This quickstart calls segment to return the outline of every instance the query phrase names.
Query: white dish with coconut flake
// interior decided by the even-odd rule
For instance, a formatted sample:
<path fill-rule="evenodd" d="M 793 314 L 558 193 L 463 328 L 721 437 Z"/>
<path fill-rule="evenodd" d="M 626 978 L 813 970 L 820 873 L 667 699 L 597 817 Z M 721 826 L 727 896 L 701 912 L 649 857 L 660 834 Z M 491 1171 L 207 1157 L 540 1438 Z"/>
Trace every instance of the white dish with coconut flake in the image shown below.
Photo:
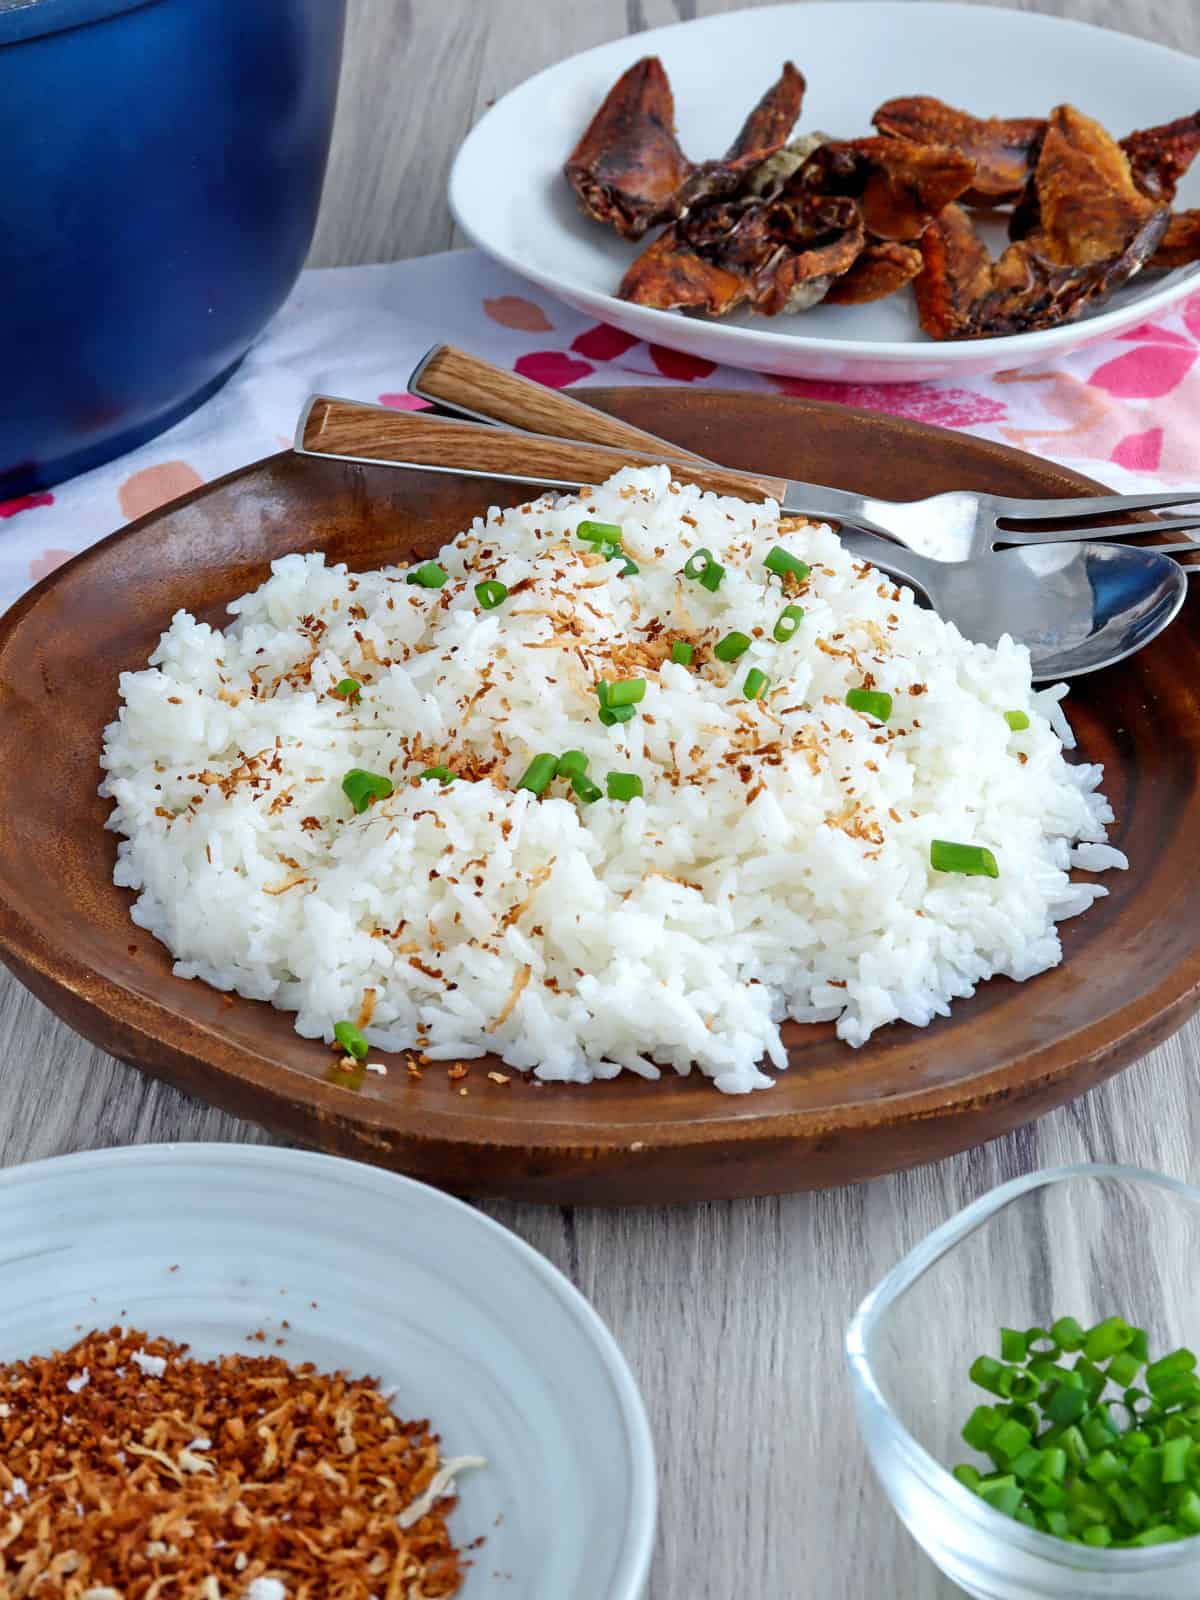
<path fill-rule="evenodd" d="M 1071 881 L 1073 866 L 1124 866 L 1120 852 L 1101 850 L 1112 813 L 1099 791 L 1100 768 L 1065 762 L 1061 688 L 1034 693 L 1024 648 L 972 644 L 865 563 L 856 564 L 829 529 L 779 519 L 776 507 L 704 495 L 657 468 L 622 472 L 599 490 L 487 514 L 440 552 L 445 585 L 424 589 L 399 568 L 352 575 L 316 554 L 276 560 L 269 582 L 231 605 L 236 621 L 222 633 L 179 612 L 144 671 L 123 674 L 121 719 L 108 729 L 103 759 L 120 851 L 115 880 L 138 893 L 132 916 L 172 950 L 176 972 L 293 1012 L 298 1033 L 332 1042 L 336 1022 L 357 1019 L 374 1051 L 422 1048 L 436 1061 L 498 1053 L 508 1065 L 562 1081 L 699 1069 L 729 1093 L 768 1086 L 787 1063 L 780 1023 L 832 1021 L 850 1047 L 896 1020 L 923 1026 L 994 974 L 1025 980 L 1061 959 L 1057 922 L 1086 910 L 1104 886 Z M 537 796 L 518 785 L 534 757 L 580 750 L 602 798 L 589 802 L 560 777 Z M 940 839 L 991 852 L 998 877 L 934 870 L 930 849 Z M 595 685 L 636 678 L 646 685 L 631 721 L 603 726 Z M 618 525 L 636 572 L 600 558 L 575 531 L 583 518 Z M 387 777 L 394 790 L 356 815 L 341 783 L 353 768 Z M 793 597 L 763 565 L 775 546 L 811 569 Z M 682 572 L 702 548 L 725 568 L 712 591 Z M 892 697 L 887 722 L 845 703 L 862 688 Z M 805 612 L 792 639 L 776 640 L 775 623 L 790 598 Z M 610 774 L 637 779 L 643 793 L 627 802 L 605 794 Z M 509 596 L 489 610 L 475 596 L 480 580 L 503 582 Z M 675 641 L 695 646 L 690 666 L 669 659 Z M 747 648 L 725 661 L 721 642 L 740 633 Z M 458 774 L 448 785 L 420 775 L 433 767 Z"/>
<path fill-rule="evenodd" d="M 198 1358 L 263 1353 L 254 1332 L 265 1331 L 272 1355 L 379 1377 L 401 1414 L 428 1416 L 441 1434 L 443 1457 L 482 1455 L 487 1465 L 461 1473 L 449 1526 L 460 1549 L 479 1536 L 460 1600 L 639 1599 L 648 1569 L 657 1507 L 653 1450 L 642 1402 L 625 1361 L 598 1316 L 559 1272 L 513 1234 L 459 1201 L 385 1171 L 317 1154 L 251 1146 L 200 1144 L 127 1148 L 63 1157 L 0 1171 L 0 1362 L 70 1347 L 87 1331 L 119 1324 L 187 1343 Z"/>

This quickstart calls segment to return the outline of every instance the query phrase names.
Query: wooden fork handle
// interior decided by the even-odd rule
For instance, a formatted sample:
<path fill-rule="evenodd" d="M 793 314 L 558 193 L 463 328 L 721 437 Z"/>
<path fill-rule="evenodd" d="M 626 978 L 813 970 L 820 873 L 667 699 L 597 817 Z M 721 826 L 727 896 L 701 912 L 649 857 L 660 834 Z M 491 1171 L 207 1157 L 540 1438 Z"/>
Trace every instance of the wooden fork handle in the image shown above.
<path fill-rule="evenodd" d="M 318 395 L 311 400 L 298 430 L 296 444 L 301 451 L 409 466 L 429 466 L 527 482 L 585 486 L 600 483 L 623 466 L 656 465 L 664 460 L 663 450 L 616 449 L 510 431 L 482 424 L 450 420 Z M 677 478 L 718 493 L 752 501 L 782 498 L 787 486 L 784 480 L 742 473 L 704 463 L 666 459 Z"/>
<path fill-rule="evenodd" d="M 657 459 L 701 460 L 678 446 L 591 407 L 580 400 L 506 370 L 447 344 L 436 345 L 423 359 L 408 382 L 412 394 L 443 405 L 479 421 L 498 423 L 537 434 L 611 447 L 649 452 Z"/>

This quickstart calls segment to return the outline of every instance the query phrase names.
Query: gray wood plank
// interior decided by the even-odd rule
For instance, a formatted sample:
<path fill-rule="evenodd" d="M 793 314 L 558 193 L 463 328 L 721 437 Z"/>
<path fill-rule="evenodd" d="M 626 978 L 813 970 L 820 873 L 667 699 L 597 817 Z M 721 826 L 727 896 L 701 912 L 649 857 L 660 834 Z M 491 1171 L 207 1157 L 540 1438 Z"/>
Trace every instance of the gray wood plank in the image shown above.
<path fill-rule="evenodd" d="M 1085 1159 L 1127 1160 L 1200 1181 L 1200 1113 L 1194 1087 L 1200 1035 L 1197 1022 L 1126 1074 L 1031 1128 L 931 1168 L 832 1193 L 654 1211 L 596 1212 L 497 1204 L 485 1208 L 556 1262 L 597 1306 L 629 1356 L 646 1396 L 659 1452 L 662 1504 L 651 1600 L 725 1600 L 743 1594 L 767 1600 L 860 1600 L 869 1595 L 946 1600 L 958 1592 L 938 1576 L 890 1513 L 858 1443 L 840 1352 L 845 1323 L 864 1291 L 928 1230 L 997 1182 L 1033 1167 Z M 329 175 L 312 261 L 320 265 L 399 258 L 445 249 L 454 241 L 444 184 L 456 146 L 489 101 L 562 55 L 629 32 L 733 8 L 719 0 L 351 0 L 345 74 Z M 269 1140 L 264 1130 L 195 1102 L 88 1046 L 0 971 L 0 1166 L 79 1149 L 156 1140 Z M 1188 0 L 1026 0 L 1023 6 L 1111 26 L 1200 53 L 1200 7 Z"/>

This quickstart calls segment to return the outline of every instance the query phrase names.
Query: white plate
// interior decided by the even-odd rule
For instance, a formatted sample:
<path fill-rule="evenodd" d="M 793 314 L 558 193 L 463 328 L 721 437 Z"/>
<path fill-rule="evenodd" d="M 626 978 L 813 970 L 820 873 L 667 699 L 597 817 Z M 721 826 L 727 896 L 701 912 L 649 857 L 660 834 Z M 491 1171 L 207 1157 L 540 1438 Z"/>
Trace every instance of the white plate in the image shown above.
<path fill-rule="evenodd" d="M 600 1319 L 561 1274 L 523 1242 L 471 1208 L 416 1182 L 345 1160 L 283 1149 L 197 1144 L 141 1147 L 63 1157 L 0 1172 L 0 1361 L 66 1347 L 92 1328 L 120 1323 L 189 1343 L 199 1357 L 264 1348 L 246 1337 L 261 1327 L 271 1335 L 270 1353 L 381 1377 L 401 1414 L 431 1417 L 447 1455 L 484 1454 L 489 1465 L 463 1474 L 451 1528 L 459 1546 L 485 1534 L 461 1593 L 464 1600 L 633 1600 L 643 1592 L 656 1519 L 653 1451 L 644 1409 L 627 1365 Z"/>
<path fill-rule="evenodd" d="M 1200 61 L 1157 45 L 1074 21 L 980 4 L 848 3 L 790 4 L 736 12 L 641 33 L 572 57 L 520 85 L 486 114 L 462 145 L 450 178 L 450 201 L 456 220 L 472 241 L 510 268 L 574 306 L 639 338 L 705 358 L 768 373 L 873 382 L 962 376 L 1017 367 L 1115 333 L 1162 309 L 1198 287 L 1196 266 L 1127 286 L 1100 311 L 1079 323 L 1041 332 L 957 344 L 932 342 L 920 331 L 910 290 L 860 308 L 823 307 L 773 320 L 741 313 L 720 322 L 630 305 L 614 297 L 620 277 L 638 248 L 580 213 L 560 169 L 617 76 L 643 55 L 659 54 L 672 80 L 681 146 L 694 160 L 719 155 L 789 56 L 807 77 L 808 88 L 798 128 L 846 136 L 871 132 L 870 117 L 881 102 L 897 95 L 932 94 L 980 115 L 1038 115 L 1068 100 L 1118 135 L 1191 113 L 1200 103 Z M 1175 201 L 1180 208 L 1200 206 L 1200 161 Z"/>

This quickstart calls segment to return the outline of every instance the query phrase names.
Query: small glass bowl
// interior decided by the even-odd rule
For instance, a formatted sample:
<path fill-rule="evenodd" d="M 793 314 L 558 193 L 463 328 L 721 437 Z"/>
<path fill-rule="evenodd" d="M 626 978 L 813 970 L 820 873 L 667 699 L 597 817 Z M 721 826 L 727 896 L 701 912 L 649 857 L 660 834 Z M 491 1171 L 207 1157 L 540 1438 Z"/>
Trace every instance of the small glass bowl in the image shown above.
<path fill-rule="evenodd" d="M 858 1416 L 870 1459 L 901 1520 L 939 1568 L 976 1600 L 1194 1600 L 1200 1597 L 1200 1537 L 1142 1549 L 1092 1549 L 1043 1534 L 998 1514 L 956 1480 L 949 1469 L 961 1461 L 987 1465 L 959 1436 L 970 1410 L 989 1399 L 970 1382 L 968 1368 L 979 1353 L 999 1356 L 999 1328 L 1048 1327 L 1057 1317 L 1074 1316 L 1086 1327 L 1116 1313 L 1147 1329 L 1152 1357 L 1200 1340 L 1200 1190 L 1155 1173 L 1121 1166 L 1077 1165 L 1043 1171 L 997 1187 L 932 1233 L 900 1262 L 864 1300 L 847 1332 L 847 1355 Z"/>

